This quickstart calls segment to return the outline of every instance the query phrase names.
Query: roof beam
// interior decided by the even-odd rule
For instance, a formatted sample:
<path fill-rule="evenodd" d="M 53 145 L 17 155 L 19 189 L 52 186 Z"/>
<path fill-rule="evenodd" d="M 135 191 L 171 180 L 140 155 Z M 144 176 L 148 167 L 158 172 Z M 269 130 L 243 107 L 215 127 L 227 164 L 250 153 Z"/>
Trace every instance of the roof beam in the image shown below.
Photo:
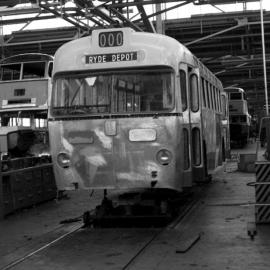
<path fill-rule="evenodd" d="M 155 33 L 156 31 L 152 23 L 152 21 L 151 23 L 147 17 L 147 15 L 143 6 L 143 1 L 141 0 L 136 0 L 134 1 L 138 3 L 137 6 L 137 8 L 140 13 L 141 17 L 147 32 L 150 32 Z"/>
<path fill-rule="evenodd" d="M 21 4 L 32 2 L 36 2 L 32 0 L 33 1 L 29 0 L 1 0 L 0 2 L 0 6 L 6 6 L 11 7 L 16 5 Z"/>
<path fill-rule="evenodd" d="M 43 4 L 42 5 L 41 0 L 39 0 L 39 6 L 45 10 L 52 13 L 53 14 L 57 17 L 62 18 L 68 22 L 76 27 L 81 28 L 85 30 L 90 30 L 90 27 L 84 23 L 81 22 L 81 21 L 74 18 L 70 18 L 64 13 L 59 13 L 56 9 L 52 8 L 51 9 L 49 5 Z"/>
<path fill-rule="evenodd" d="M 39 6 L 48 12 L 49 12 L 55 15 L 55 16 L 63 19 L 76 27 L 77 27 L 85 31 L 87 31 L 91 30 L 91 26 L 90 26 L 84 22 L 80 19 L 75 17 L 76 16 L 72 16 L 72 14 L 66 13 L 64 9 L 60 9 L 60 12 L 54 7 L 50 5 L 50 2 L 45 2 L 48 4 L 42 4 L 41 1 L 44 2 L 46 1 L 44 0 L 38 0 L 39 2 Z M 81 9 L 77 9 L 78 13 L 79 14 L 85 19 L 86 17 L 95 24 L 101 26 L 105 27 L 106 26 L 99 21 L 92 17 L 87 17 L 86 14 L 81 11 Z"/>
<path fill-rule="evenodd" d="M 132 28 L 136 31 L 138 31 L 142 32 L 143 30 L 138 26 L 134 23 L 132 22 L 128 19 L 120 12 L 116 9 L 109 6 L 106 8 L 109 10 L 123 22 L 123 24 L 125 24 L 131 27 Z"/>
<path fill-rule="evenodd" d="M 169 8 L 164 9 L 158 12 L 156 12 L 145 17 L 145 20 L 147 17 L 147 19 L 151 18 L 155 16 L 166 12 L 177 8 L 193 2 L 195 0 L 187 0 L 183 2 L 182 2 L 179 4 L 173 6 Z M 141 21 L 141 19 L 140 19 L 133 21 L 133 23 L 136 23 Z"/>
<path fill-rule="evenodd" d="M 251 25 L 257 25 L 261 23 L 262 22 L 241 22 L 239 21 L 237 25 L 233 26 L 223 30 L 217 32 L 210 35 L 205 36 L 203 37 L 184 44 L 186 46 L 192 45 L 196 43 L 198 43 L 205 40 L 210 39 L 213 37 L 220 35 L 227 32 L 231 31 L 240 27 Z M 270 22 L 270 21 L 264 21 L 264 24 L 269 24 Z"/>

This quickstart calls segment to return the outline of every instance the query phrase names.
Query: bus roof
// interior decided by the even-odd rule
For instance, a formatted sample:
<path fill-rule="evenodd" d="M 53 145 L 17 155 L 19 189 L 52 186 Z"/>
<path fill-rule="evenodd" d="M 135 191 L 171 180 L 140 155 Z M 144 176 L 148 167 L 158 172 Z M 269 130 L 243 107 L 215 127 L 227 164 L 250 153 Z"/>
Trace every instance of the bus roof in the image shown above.
<path fill-rule="evenodd" d="M 170 37 L 164 35 L 142 32 L 136 32 L 130 28 L 116 28 L 112 29 L 100 29 L 92 31 L 92 35 L 68 42 L 60 47 L 56 52 L 54 66 L 54 74 L 60 72 L 91 70 L 110 69 L 132 67 L 141 67 L 158 65 L 163 66 L 178 67 L 180 54 L 184 62 L 185 61 L 189 63 L 193 62 L 195 66 L 195 61 L 194 57 L 190 51 L 176 40 Z M 100 46 L 100 38 L 101 34 L 108 35 L 110 33 L 115 33 L 119 32 L 123 33 L 123 39 L 121 45 L 111 46 Z M 100 61 L 91 62 L 87 61 L 87 56 L 89 60 L 89 56 L 93 56 L 100 57 Z M 107 56 L 111 60 L 104 60 Z M 115 56 L 115 59 L 111 59 Z"/>
<path fill-rule="evenodd" d="M 223 89 L 228 93 L 241 93 L 239 92 L 243 93 L 246 92 L 241 88 L 235 87 L 227 87 Z"/>
<path fill-rule="evenodd" d="M 53 61 L 53 56 L 45 54 L 37 53 L 24 53 L 26 54 L 21 54 L 15 55 L 5 58 L 0 61 L 0 64 L 5 64 L 22 62 L 26 62 L 41 61 Z"/>
<path fill-rule="evenodd" d="M 193 67 L 198 67 L 202 71 L 202 75 L 207 78 L 214 78 L 213 74 L 182 44 L 173 38 L 168 36 L 154 33 L 142 32 L 136 32 L 130 28 L 126 27 L 124 28 L 102 29 L 93 30 L 90 36 L 85 37 L 65 43 L 56 51 L 54 59 L 53 75 L 64 72 L 81 72 L 93 70 L 95 71 L 102 70 L 107 70 L 133 68 L 140 68 L 152 66 L 166 66 L 171 67 L 175 70 L 179 69 L 179 63 L 186 63 Z M 222 85 L 220 81 L 216 78 L 215 84 Z"/>

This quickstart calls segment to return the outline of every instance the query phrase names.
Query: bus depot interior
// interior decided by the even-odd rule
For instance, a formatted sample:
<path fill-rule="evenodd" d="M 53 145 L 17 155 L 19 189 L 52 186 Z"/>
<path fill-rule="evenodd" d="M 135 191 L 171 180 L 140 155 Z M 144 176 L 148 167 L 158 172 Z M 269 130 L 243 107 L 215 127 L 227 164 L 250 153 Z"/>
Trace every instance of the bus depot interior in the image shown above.
<path fill-rule="evenodd" d="M 269 70 L 267 64 L 270 32 L 268 20 L 270 10 L 265 1 L 243 0 L 137 1 L 65 1 L 7 1 L 0 3 L 1 29 L 0 91 L 0 150 L 1 154 L 0 201 L 0 269 L 181 269 L 269 269 L 270 229 L 270 181 L 270 121 L 268 116 L 267 85 Z M 47 28 L 31 28 L 31 23 L 46 22 L 59 17 L 68 25 L 58 27 L 58 22 Z M 198 13 L 184 19 L 185 8 L 198 8 Z M 22 24 L 18 29 L 5 34 L 7 27 Z M 172 9 L 177 11 L 176 18 L 170 19 Z"/>

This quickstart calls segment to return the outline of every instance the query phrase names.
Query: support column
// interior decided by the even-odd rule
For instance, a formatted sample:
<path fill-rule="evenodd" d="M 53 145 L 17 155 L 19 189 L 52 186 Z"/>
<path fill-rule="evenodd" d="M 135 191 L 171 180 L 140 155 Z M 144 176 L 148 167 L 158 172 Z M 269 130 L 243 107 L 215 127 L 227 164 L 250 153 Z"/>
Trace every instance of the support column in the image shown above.
<path fill-rule="evenodd" d="M 263 14 L 262 1 L 264 0 L 260 0 L 260 9 L 261 25 L 261 29 L 262 47 L 263 64 L 264 78 L 265 98 L 266 116 L 270 115 L 269 114 L 268 99 L 267 79 L 266 63 L 265 52 L 265 45 L 264 28 L 264 23 Z"/>
<path fill-rule="evenodd" d="M 164 34 L 164 29 L 162 19 L 162 14 L 160 13 L 161 14 L 157 14 L 156 17 L 156 32 L 160 34 Z M 157 3 L 156 6 L 156 11 L 157 13 L 161 11 L 161 3 Z"/>
<path fill-rule="evenodd" d="M 0 222 L 4 217 L 4 207 L 3 192 L 3 186 L 2 171 L 2 163 L 0 159 Z"/>

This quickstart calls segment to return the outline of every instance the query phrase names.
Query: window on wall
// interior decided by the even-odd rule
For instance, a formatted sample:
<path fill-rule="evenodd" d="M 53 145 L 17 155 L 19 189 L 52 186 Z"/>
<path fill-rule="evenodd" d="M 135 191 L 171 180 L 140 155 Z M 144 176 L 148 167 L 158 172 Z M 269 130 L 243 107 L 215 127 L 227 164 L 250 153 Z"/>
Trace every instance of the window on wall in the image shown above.
<path fill-rule="evenodd" d="M 184 70 L 180 70 L 180 83 L 181 93 L 182 109 L 184 112 L 187 108 L 187 95 L 186 78 L 186 72 Z"/>
<path fill-rule="evenodd" d="M 191 74 L 190 79 L 190 92 L 191 108 L 192 112 L 197 112 L 199 109 L 199 100 L 198 83 L 198 78 L 196 74 Z"/>
<path fill-rule="evenodd" d="M 192 149 L 193 165 L 197 166 L 201 164 L 201 148 L 200 133 L 200 129 L 198 128 L 193 128 L 192 131 Z"/>
<path fill-rule="evenodd" d="M 184 170 L 185 170 L 189 169 L 190 165 L 189 147 L 189 134 L 187 129 L 185 127 L 183 130 L 183 136 L 184 146 L 183 150 L 184 160 Z"/>

